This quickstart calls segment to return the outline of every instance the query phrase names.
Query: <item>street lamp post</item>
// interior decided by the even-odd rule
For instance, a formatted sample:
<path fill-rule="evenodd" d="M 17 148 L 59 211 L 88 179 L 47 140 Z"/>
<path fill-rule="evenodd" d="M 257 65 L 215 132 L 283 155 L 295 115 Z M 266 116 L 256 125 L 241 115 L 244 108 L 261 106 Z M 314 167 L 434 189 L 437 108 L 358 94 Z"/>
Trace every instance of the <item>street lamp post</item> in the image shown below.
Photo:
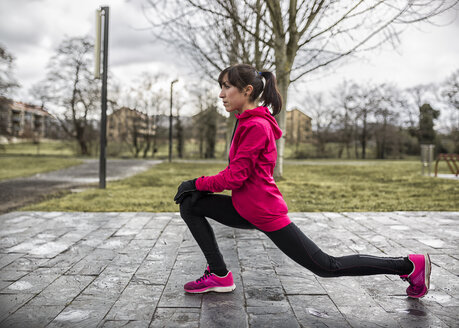
<path fill-rule="evenodd" d="M 173 86 L 177 81 L 178 83 L 178 79 L 175 80 L 171 82 L 170 91 L 170 110 L 169 129 L 169 162 L 173 161 L 172 160 L 172 122 L 173 118 L 172 114 L 173 100 Z"/>
<path fill-rule="evenodd" d="M 101 7 L 96 14 L 96 31 L 95 54 L 95 78 L 100 78 L 100 58 L 101 24 L 101 20 L 102 12 L 104 17 L 103 38 L 103 68 L 102 79 L 101 102 L 101 117 L 100 140 L 99 176 L 99 188 L 105 189 L 106 185 L 106 124 L 107 118 L 106 114 L 107 110 L 107 92 L 108 58 L 108 41 L 109 19 L 109 7 Z"/>

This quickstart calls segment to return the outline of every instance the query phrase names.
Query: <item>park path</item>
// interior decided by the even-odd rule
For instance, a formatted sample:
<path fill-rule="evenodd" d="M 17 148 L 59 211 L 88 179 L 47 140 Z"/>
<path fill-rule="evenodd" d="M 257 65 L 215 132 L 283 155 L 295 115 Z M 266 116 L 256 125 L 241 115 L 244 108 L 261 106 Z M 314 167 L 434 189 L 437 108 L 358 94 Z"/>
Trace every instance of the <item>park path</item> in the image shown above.
<path fill-rule="evenodd" d="M 28 177 L 6 180 L 0 182 L 0 213 L 12 210 L 44 198 L 48 195 L 61 190 L 67 190 L 73 188 L 88 186 L 99 182 L 99 161 L 95 159 L 86 159 L 82 164 L 73 166 L 65 169 L 45 173 L 41 173 Z M 115 160 L 107 160 L 106 173 L 107 181 L 119 180 L 136 174 L 142 172 L 155 165 L 163 161 L 157 160 L 135 160 L 131 159 Z"/>
<path fill-rule="evenodd" d="M 289 213 L 291 219 L 323 249 L 333 255 L 360 253 L 384 256 L 403 256 L 413 252 L 429 252 L 433 263 L 430 293 L 421 300 L 408 299 L 405 294 L 407 283 L 392 275 L 382 275 L 362 277 L 320 278 L 298 265 L 283 254 L 260 231 L 232 229 L 211 221 L 228 267 L 233 272 L 237 289 L 227 294 L 186 295 L 183 291 L 183 284 L 191 279 L 197 279 L 203 272 L 206 261 L 178 213 L 102 213 L 12 212 L 0 216 L 0 327 L 253 327 L 459 327 L 459 212 L 319 213 Z"/>

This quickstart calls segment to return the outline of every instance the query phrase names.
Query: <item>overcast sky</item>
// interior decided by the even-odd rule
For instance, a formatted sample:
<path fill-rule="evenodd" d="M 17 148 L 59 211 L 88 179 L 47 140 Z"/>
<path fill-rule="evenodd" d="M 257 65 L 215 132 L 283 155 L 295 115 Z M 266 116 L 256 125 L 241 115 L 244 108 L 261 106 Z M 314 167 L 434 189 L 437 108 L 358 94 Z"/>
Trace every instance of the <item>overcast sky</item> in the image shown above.
<path fill-rule="evenodd" d="M 179 78 L 178 88 L 189 80 L 189 71 L 185 60 L 178 58 L 177 52 L 154 42 L 148 28 L 149 24 L 143 15 L 141 10 L 142 0 L 76 0 L 0 0 L 0 43 L 15 56 L 15 75 L 22 87 L 16 94 L 16 100 L 31 101 L 27 91 L 31 85 L 41 80 L 45 75 L 47 63 L 64 37 L 94 35 L 95 11 L 100 5 L 108 5 L 110 9 L 110 41 L 109 64 L 111 70 L 121 82 L 127 85 L 143 71 L 167 73 L 169 80 Z M 456 11 L 452 11 L 436 20 L 438 26 L 426 24 L 411 26 L 401 36 L 401 46 L 396 52 L 389 47 L 342 62 L 331 70 L 312 75 L 305 80 L 291 88 L 289 96 L 290 106 L 301 106 L 301 96 L 305 90 L 326 91 L 346 78 L 358 81 L 393 82 L 402 87 L 406 87 L 428 83 L 439 83 L 459 67 L 459 19 Z"/>

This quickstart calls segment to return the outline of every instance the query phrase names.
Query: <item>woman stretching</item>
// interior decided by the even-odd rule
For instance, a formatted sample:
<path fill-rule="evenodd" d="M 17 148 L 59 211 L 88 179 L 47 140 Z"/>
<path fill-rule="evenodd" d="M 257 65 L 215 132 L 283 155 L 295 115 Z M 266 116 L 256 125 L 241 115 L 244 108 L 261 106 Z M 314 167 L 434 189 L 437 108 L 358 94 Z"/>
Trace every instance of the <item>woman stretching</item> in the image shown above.
<path fill-rule="evenodd" d="M 410 285 L 406 291 L 409 297 L 420 298 L 428 292 L 431 267 L 429 255 L 411 254 L 407 257 L 379 257 L 367 255 L 353 255 L 334 257 L 325 253 L 312 241 L 289 219 L 287 206 L 273 179 L 273 170 L 276 164 L 277 154 L 275 140 L 281 137 L 282 133 L 274 117 L 282 109 L 282 100 L 277 88 L 275 76 L 267 71 L 260 72 L 248 65 L 238 64 L 227 68 L 220 73 L 218 80 L 221 88 L 220 97 L 227 112 L 234 112 L 237 119 L 229 154 L 229 165 L 217 175 L 202 177 L 182 182 L 174 199 L 180 206 L 180 213 L 206 258 L 208 265 L 203 276 L 197 280 L 186 283 L 184 288 L 187 293 L 228 292 L 235 290 L 232 273 L 228 270 L 218 247 L 214 233 L 206 217 L 233 228 L 250 229 L 258 229 L 268 236 L 278 248 L 294 261 L 322 277 L 356 276 L 382 274 L 395 274 L 408 281 Z M 232 196 L 212 193 L 231 189 Z M 264 105 L 258 106 L 259 100 Z"/>

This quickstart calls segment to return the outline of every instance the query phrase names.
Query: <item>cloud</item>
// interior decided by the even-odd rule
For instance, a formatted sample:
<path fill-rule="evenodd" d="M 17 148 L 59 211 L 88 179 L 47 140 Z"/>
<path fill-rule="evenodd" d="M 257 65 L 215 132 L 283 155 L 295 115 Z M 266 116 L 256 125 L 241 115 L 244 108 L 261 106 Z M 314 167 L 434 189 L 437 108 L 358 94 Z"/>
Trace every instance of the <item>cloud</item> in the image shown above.
<path fill-rule="evenodd" d="M 22 85 L 21 96 L 27 101 L 27 90 L 32 84 L 41 80 L 46 75 L 46 65 L 60 43 L 66 37 L 94 35 L 95 25 L 95 10 L 101 5 L 108 5 L 110 9 L 109 61 L 110 67 L 124 84 L 130 83 L 141 71 L 165 71 L 170 78 L 178 77 L 185 83 L 195 77 L 195 72 L 192 72 L 184 53 L 155 39 L 148 29 L 150 25 L 141 10 L 146 0 L 83 0 L 73 1 L 51 0 L 0 0 L 0 41 L 16 58 L 16 77 Z M 305 83 L 297 86 L 305 86 L 309 89 L 327 89 L 347 77 L 361 81 L 371 78 L 375 81 L 396 81 L 402 86 L 441 80 L 458 67 L 459 43 L 455 41 L 459 32 L 459 20 L 455 10 L 444 16 L 450 20 L 435 20 L 437 24 L 451 23 L 450 25 L 437 27 L 430 25 L 423 25 L 419 28 L 409 28 L 402 36 L 400 51 L 393 51 L 389 47 L 348 60 L 341 62 L 332 69 L 322 71 L 308 77 Z M 304 87 L 298 87 L 297 91 L 292 87 L 291 94 L 301 93 Z"/>

